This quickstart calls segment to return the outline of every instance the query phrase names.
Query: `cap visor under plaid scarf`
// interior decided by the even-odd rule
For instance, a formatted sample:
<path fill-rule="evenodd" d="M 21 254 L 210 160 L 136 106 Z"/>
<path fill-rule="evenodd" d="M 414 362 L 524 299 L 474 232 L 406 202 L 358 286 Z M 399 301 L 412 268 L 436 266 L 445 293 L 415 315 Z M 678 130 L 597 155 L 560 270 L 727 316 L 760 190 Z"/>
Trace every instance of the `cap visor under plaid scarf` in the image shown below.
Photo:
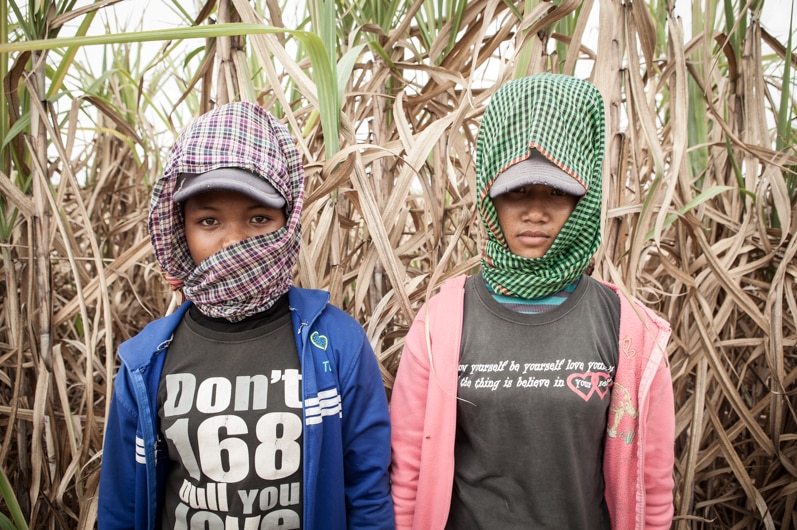
<path fill-rule="evenodd" d="M 292 284 L 291 268 L 295 265 L 300 245 L 304 171 L 299 154 L 286 126 L 258 105 L 248 102 L 237 102 L 225 105 L 203 115 L 191 123 L 178 137 L 168 156 L 163 174 L 154 186 L 149 215 L 149 230 L 157 261 L 168 274 L 182 281 L 184 294 L 206 315 L 235 322 L 269 308 Z M 183 173 L 198 174 L 222 167 L 233 167 L 247 170 L 267 181 L 285 198 L 286 225 L 274 232 L 246 239 L 223 249 L 196 265 L 191 258 L 186 240 L 181 206 L 174 203 L 173 197 L 178 176 Z"/>
<path fill-rule="evenodd" d="M 488 284 L 496 292 L 528 299 L 542 297 L 558 291 L 579 277 L 588 266 L 600 243 L 600 222 L 602 195 L 601 176 L 605 145 L 605 130 L 603 100 L 597 88 L 590 83 L 570 76 L 546 73 L 533 75 L 505 83 L 492 97 L 483 117 L 477 140 L 476 155 L 477 203 L 487 237 L 481 260 L 483 274 Z M 538 258 L 523 258 L 510 251 L 498 222 L 497 212 L 488 192 L 499 174 L 512 165 L 529 157 L 534 148 L 585 186 L 587 192 L 581 199 L 545 255 Z"/>

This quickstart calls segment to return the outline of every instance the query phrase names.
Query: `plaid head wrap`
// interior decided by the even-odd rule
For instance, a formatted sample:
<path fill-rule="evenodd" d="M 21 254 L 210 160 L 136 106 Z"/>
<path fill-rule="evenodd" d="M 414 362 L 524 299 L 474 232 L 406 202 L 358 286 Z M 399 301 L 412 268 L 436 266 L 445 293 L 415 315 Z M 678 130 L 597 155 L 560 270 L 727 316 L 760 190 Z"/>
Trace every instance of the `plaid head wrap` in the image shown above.
<path fill-rule="evenodd" d="M 602 167 L 605 145 L 605 129 L 603 99 L 597 88 L 590 83 L 570 76 L 545 73 L 506 82 L 492 97 L 483 117 L 477 141 L 476 154 L 477 206 L 487 237 L 481 260 L 483 274 L 488 284 L 496 292 L 529 299 L 541 297 L 556 292 L 579 277 L 588 266 L 600 243 L 600 220 L 602 196 Z M 502 171 L 530 156 L 533 149 L 538 151 L 553 163 L 585 186 L 586 192 L 544 256 L 537 258 L 523 258 L 511 252 L 499 224 L 496 209 L 489 195 L 490 188 Z"/>
<path fill-rule="evenodd" d="M 261 107 L 249 102 L 236 102 L 216 108 L 193 121 L 178 137 L 168 156 L 163 174 L 154 186 L 149 215 L 149 232 L 157 261 L 168 274 L 182 281 L 184 294 L 206 315 L 235 322 L 269 308 L 292 284 L 291 270 L 296 262 L 301 240 L 301 220 L 304 172 L 299 153 L 286 126 Z M 233 167 L 247 170 L 267 181 L 285 198 L 286 225 L 277 231 L 243 240 L 216 253 L 196 265 L 191 258 L 186 240 L 182 207 L 174 202 L 173 197 L 178 176 L 185 173 L 198 174 L 223 167 Z"/>

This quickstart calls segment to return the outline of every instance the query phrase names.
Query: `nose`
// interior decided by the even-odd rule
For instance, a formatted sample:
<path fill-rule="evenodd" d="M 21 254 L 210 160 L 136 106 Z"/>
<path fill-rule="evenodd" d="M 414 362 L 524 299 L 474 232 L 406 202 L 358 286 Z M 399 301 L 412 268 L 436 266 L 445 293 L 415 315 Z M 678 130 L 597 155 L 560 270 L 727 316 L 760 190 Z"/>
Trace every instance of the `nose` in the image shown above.
<path fill-rule="evenodd" d="M 222 248 L 226 248 L 239 242 L 247 238 L 248 236 L 245 230 L 241 227 L 236 225 L 231 225 L 233 226 L 228 226 L 226 230 L 222 239 Z"/>
<path fill-rule="evenodd" d="M 546 211 L 543 206 L 545 201 L 533 194 L 527 195 L 522 203 L 522 216 L 524 220 L 539 221 L 544 219 Z"/>

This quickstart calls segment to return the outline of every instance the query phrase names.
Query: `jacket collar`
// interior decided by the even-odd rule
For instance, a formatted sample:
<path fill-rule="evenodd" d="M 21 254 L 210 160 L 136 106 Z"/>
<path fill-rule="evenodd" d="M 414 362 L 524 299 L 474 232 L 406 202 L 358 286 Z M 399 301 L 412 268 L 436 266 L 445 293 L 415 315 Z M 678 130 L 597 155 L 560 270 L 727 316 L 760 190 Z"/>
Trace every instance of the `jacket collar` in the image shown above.
<path fill-rule="evenodd" d="M 151 322 L 138 334 L 121 344 L 119 348 L 119 357 L 127 368 L 132 371 L 145 367 L 150 363 L 153 356 L 167 347 L 171 341 L 174 331 L 179 324 L 192 303 L 188 301 L 180 306 L 175 312 Z M 329 302 L 330 296 L 328 292 L 322 290 L 298 288 L 293 286 L 289 290 L 289 303 L 291 311 L 295 312 L 300 324 L 309 325 L 315 320 Z"/>

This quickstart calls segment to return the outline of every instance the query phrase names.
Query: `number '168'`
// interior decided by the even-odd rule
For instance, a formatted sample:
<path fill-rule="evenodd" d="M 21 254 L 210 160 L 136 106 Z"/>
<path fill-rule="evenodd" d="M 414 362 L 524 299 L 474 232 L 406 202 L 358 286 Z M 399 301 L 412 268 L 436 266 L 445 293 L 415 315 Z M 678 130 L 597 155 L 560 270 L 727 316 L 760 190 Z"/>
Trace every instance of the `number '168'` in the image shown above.
<path fill-rule="evenodd" d="M 200 480 L 200 469 L 209 479 L 217 482 L 234 483 L 245 479 L 250 473 L 250 453 L 246 441 L 235 436 L 248 434 L 246 422 L 241 417 L 233 415 L 221 415 L 205 419 L 197 429 L 199 453 L 197 458 L 189 442 L 187 417 L 178 419 L 163 433 L 171 440 L 179 454 L 183 465 L 193 479 Z M 301 419 L 294 413 L 273 412 L 261 416 L 254 430 L 258 441 L 253 460 L 257 476 L 265 480 L 277 480 L 290 476 L 300 467 L 301 447 L 297 441 L 302 433 Z"/>

